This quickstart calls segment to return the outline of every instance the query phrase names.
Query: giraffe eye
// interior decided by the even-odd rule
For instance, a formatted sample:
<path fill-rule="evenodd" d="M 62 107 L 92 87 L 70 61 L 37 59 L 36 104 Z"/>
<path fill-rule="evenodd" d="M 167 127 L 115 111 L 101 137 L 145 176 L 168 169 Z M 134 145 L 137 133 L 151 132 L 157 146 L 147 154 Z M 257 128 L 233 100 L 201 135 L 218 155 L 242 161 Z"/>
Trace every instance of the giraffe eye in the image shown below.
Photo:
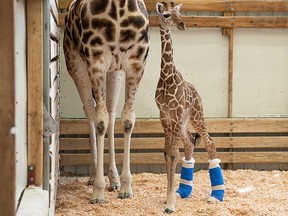
<path fill-rule="evenodd" d="M 168 18 L 171 17 L 171 14 L 163 14 L 164 18 Z"/>

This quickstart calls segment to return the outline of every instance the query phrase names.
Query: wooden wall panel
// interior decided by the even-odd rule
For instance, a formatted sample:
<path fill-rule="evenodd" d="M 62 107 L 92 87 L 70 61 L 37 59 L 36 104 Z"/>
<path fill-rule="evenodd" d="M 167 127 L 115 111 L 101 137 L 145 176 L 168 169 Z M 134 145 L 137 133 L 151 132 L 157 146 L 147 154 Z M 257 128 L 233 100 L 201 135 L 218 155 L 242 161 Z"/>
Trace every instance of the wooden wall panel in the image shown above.
<path fill-rule="evenodd" d="M 43 181 L 43 51 L 43 6 L 42 1 L 31 0 L 27 0 L 27 51 L 28 59 L 27 63 L 28 85 L 28 155 L 28 166 L 35 166 L 35 182 L 36 186 L 42 187 Z"/>
<path fill-rule="evenodd" d="M 284 133 L 288 132 L 288 118 L 230 118 L 207 118 L 207 127 L 209 132 L 212 133 L 260 133 L 258 132 L 267 133 Z M 88 124 L 86 119 L 62 119 L 61 121 L 60 134 L 89 134 Z M 151 134 L 164 133 L 159 119 L 137 119 L 133 130 L 133 134 Z M 115 125 L 115 133 L 123 133 L 121 122 L 118 118 Z M 190 128 L 191 132 L 196 132 L 191 128 Z"/>
<path fill-rule="evenodd" d="M 285 152 L 225 152 L 219 152 L 218 156 L 221 160 L 222 163 L 282 163 L 288 163 L 288 154 Z M 163 153 L 131 153 L 130 162 L 131 164 L 138 165 L 148 164 L 150 165 L 165 164 L 165 159 Z M 91 154 L 83 153 L 85 154 L 67 154 L 63 153 L 61 156 L 61 166 L 70 166 L 89 165 L 91 162 L 91 158 L 92 158 Z M 209 159 L 207 152 L 196 152 L 192 155 L 197 163 L 207 163 Z M 123 153 L 117 153 L 115 159 L 116 157 L 116 164 L 122 164 L 124 155 Z M 104 163 L 108 165 L 109 159 L 109 155 L 104 153 Z M 183 151 L 180 155 L 178 163 L 181 163 L 182 157 L 184 157 Z"/>
<path fill-rule="evenodd" d="M 208 27 L 225 28 L 229 27 L 236 28 L 287 28 L 288 26 L 288 22 L 287 17 L 260 16 L 248 16 L 250 17 L 242 16 L 225 16 L 227 17 L 219 16 L 184 16 L 183 19 L 187 27 Z M 156 16 L 150 16 L 149 19 L 150 23 L 150 26 L 158 26 L 158 17 Z"/>
<path fill-rule="evenodd" d="M 248 137 L 237 137 L 212 137 L 217 149 L 231 148 L 232 149 L 242 148 L 249 149 L 255 148 L 259 149 L 266 148 L 288 148 L 288 136 L 270 136 Z M 163 150 L 165 139 L 164 137 L 145 137 L 147 138 L 141 137 L 143 138 L 132 138 L 131 149 L 136 150 Z M 60 138 L 60 151 L 65 151 L 86 150 L 90 151 L 90 147 L 89 138 Z M 124 150 L 124 138 L 115 138 L 115 150 Z M 195 148 L 197 150 L 204 150 L 205 148 L 204 144 L 202 141 L 201 144 Z M 108 141 L 109 140 L 105 139 L 105 144 L 104 148 L 108 151 Z M 178 147 L 183 148 L 183 146 L 181 145 Z"/>
<path fill-rule="evenodd" d="M 288 163 L 288 118 L 236 118 L 224 119 L 207 119 L 207 123 L 208 127 L 213 128 L 209 132 L 217 148 L 219 156 L 222 162 L 226 164 L 263 164 L 274 163 L 278 164 L 280 169 L 282 163 Z M 131 165 L 147 165 L 164 166 L 165 162 L 163 157 L 164 137 L 159 119 L 137 119 L 138 124 L 135 128 L 131 142 Z M 74 166 L 88 166 L 90 163 L 91 152 L 90 154 L 89 133 L 85 120 L 77 120 L 61 119 L 61 128 L 60 149 L 61 159 L 60 163 L 61 167 Z M 200 142 L 200 145 L 195 148 L 194 153 L 195 158 L 198 164 L 205 164 L 208 160 L 208 155 L 206 152 L 204 144 Z M 118 164 L 122 164 L 123 152 L 123 138 L 115 138 L 116 159 Z M 116 134 L 122 134 L 119 119 L 116 124 Z M 179 145 L 180 151 L 183 155 L 183 145 Z M 105 152 L 108 152 L 108 145 L 105 145 Z M 104 163 L 108 164 L 107 154 Z"/>
<path fill-rule="evenodd" d="M 15 83 L 14 48 L 14 1 L 9 1 L 1 4 L 0 11 L 0 23 L 1 27 L 0 32 L 0 61 L 1 67 L 0 74 L 1 78 L 0 83 L 0 117 L 1 121 L 0 128 L 1 145 L 0 156 L 1 160 L 0 167 L 1 172 L 0 179 L 0 201 L 1 215 L 5 215 L 10 216 L 15 215 L 15 184 L 16 180 L 15 173 L 16 166 L 15 157 L 15 138 L 13 130 L 15 134 L 15 96 Z"/>

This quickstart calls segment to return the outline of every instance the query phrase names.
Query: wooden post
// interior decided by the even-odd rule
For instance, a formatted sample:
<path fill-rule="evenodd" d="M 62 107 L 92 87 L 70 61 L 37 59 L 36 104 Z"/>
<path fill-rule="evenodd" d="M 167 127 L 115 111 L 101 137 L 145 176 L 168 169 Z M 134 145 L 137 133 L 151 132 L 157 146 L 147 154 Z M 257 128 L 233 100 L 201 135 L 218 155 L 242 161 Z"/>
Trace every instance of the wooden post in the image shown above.
<path fill-rule="evenodd" d="M 43 183 L 43 5 L 42 1 L 36 0 L 27 0 L 27 52 L 28 58 L 27 62 L 28 76 L 28 166 L 32 166 L 35 167 L 35 185 L 41 187 L 42 187 Z"/>
<path fill-rule="evenodd" d="M 233 56 L 234 48 L 234 31 L 232 27 L 229 33 L 229 57 L 228 74 L 228 81 L 229 79 L 228 88 L 228 118 L 232 118 L 233 116 L 233 71 L 233 60 L 234 54 Z"/>
<path fill-rule="evenodd" d="M 1 215 L 5 215 L 10 216 L 15 215 L 15 174 L 16 165 L 15 156 L 15 138 L 13 133 L 15 121 L 15 88 L 14 49 L 14 18 L 13 1 L 8 1 L 1 5 L 0 10 L 0 60 L 1 69 L 0 72 L 1 79 L 0 80 L 0 117 L 1 121 L 0 128 L 0 133 L 1 145 L 0 156 L 1 160 L 0 167 L 1 172 L 0 177 L 0 203 Z"/>
<path fill-rule="evenodd" d="M 228 67 L 228 118 L 232 118 L 233 116 L 233 66 L 234 42 L 234 34 L 233 21 L 230 28 L 223 28 L 222 33 L 223 35 L 227 35 L 229 38 L 229 46 Z M 224 12 L 223 16 L 232 16 L 235 14 L 232 12 Z"/>
<path fill-rule="evenodd" d="M 234 73 L 233 69 L 234 45 L 234 34 L 233 21 L 230 28 L 223 28 L 222 34 L 224 35 L 228 35 L 229 39 L 229 46 L 228 67 L 228 118 L 233 118 L 233 71 Z M 230 143 L 231 149 L 230 147 L 229 152 L 232 152 L 233 150 L 233 141 L 232 143 L 233 137 L 233 129 L 230 129 L 229 138 L 230 136 Z M 232 12 L 224 12 L 223 16 L 232 16 L 235 14 Z M 232 163 L 228 163 L 226 168 L 231 169 L 235 168 L 234 167 Z M 232 128 L 232 125 L 230 125 L 230 128 Z"/>

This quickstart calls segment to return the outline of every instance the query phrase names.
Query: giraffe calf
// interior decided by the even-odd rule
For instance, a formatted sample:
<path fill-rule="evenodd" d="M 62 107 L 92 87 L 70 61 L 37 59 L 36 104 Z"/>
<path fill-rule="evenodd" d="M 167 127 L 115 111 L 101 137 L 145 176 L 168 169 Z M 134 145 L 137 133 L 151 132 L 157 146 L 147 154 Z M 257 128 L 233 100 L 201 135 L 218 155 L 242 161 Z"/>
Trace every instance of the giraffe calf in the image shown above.
<path fill-rule="evenodd" d="M 164 130 L 165 136 L 165 142 L 164 153 L 167 169 L 167 198 L 164 213 L 171 213 L 175 211 L 176 198 L 176 194 L 182 198 L 187 198 L 192 191 L 194 163 L 193 153 L 196 141 L 188 130 L 188 123 L 190 122 L 200 136 L 204 143 L 209 155 L 209 171 L 212 188 L 212 193 L 208 200 L 209 203 L 213 203 L 218 200 L 222 202 L 224 195 L 224 183 L 221 169 L 219 165 L 220 161 L 217 157 L 216 148 L 208 133 L 203 113 L 203 109 L 201 97 L 194 86 L 184 80 L 181 74 L 176 68 L 173 58 L 173 51 L 170 27 L 175 26 L 182 31 L 186 29 L 185 24 L 182 19 L 180 13 L 181 4 L 175 6 L 172 1 L 170 7 L 166 2 L 156 3 L 156 8 L 159 18 L 159 24 L 161 39 L 161 71 L 155 95 L 155 100 L 160 112 L 160 120 Z M 175 194 L 174 187 L 174 177 L 177 165 L 179 161 L 179 142 L 184 142 L 185 156 L 182 160 L 182 167 L 179 187 Z"/>

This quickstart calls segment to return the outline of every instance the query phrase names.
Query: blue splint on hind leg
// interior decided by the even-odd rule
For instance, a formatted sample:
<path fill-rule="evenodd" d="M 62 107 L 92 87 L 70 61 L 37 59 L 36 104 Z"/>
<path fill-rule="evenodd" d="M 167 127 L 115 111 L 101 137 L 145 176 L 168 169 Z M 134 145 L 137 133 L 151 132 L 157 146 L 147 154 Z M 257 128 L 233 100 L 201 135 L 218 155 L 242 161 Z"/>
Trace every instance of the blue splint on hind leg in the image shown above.
<path fill-rule="evenodd" d="M 221 162 L 220 159 L 216 158 L 217 159 L 209 160 L 209 172 L 212 189 L 211 196 L 208 200 L 208 202 L 213 202 L 213 200 L 214 198 L 222 202 L 224 197 L 224 182 L 221 168 L 219 164 Z"/>
<path fill-rule="evenodd" d="M 193 185 L 193 181 L 194 165 L 195 161 L 194 158 L 191 158 L 191 160 L 186 161 L 184 156 L 182 159 L 182 164 L 180 180 L 179 187 L 177 191 L 175 192 L 179 193 L 180 197 L 183 198 L 187 198 L 191 194 Z"/>

